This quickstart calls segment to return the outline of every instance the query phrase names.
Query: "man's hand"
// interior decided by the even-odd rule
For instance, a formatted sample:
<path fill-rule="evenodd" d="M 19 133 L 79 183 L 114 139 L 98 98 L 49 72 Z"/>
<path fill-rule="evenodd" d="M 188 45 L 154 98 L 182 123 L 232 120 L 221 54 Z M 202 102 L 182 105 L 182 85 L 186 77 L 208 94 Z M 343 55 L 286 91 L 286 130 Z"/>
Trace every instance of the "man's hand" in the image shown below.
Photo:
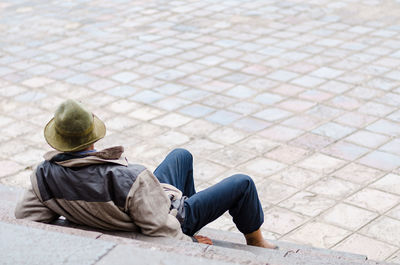
<path fill-rule="evenodd" d="M 199 244 L 200 243 L 206 244 L 210 245 L 213 245 L 213 243 L 211 239 L 207 237 L 199 235 L 195 235 L 194 237 L 194 239 L 195 237 Z"/>

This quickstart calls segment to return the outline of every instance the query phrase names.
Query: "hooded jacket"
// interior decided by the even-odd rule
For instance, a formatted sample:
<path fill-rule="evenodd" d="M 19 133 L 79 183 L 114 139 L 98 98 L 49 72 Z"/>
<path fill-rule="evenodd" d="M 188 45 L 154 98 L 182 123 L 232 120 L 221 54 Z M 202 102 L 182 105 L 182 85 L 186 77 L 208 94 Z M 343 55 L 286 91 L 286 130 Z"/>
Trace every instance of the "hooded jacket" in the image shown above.
<path fill-rule="evenodd" d="M 56 151 L 52 151 L 45 154 L 45 160 L 36 167 L 31 175 L 31 188 L 25 192 L 24 197 L 17 205 L 15 211 L 16 218 L 21 218 L 48 223 L 62 216 L 75 223 L 86 225 L 106 230 L 135 231 L 151 236 L 173 237 L 178 239 L 192 241 L 190 237 L 183 234 L 179 220 L 183 221 L 183 200 L 181 191 L 169 184 L 161 184 L 153 174 L 143 166 L 134 164 L 128 164 L 126 158 L 122 157 L 123 147 L 119 146 L 85 154 L 63 153 Z"/>

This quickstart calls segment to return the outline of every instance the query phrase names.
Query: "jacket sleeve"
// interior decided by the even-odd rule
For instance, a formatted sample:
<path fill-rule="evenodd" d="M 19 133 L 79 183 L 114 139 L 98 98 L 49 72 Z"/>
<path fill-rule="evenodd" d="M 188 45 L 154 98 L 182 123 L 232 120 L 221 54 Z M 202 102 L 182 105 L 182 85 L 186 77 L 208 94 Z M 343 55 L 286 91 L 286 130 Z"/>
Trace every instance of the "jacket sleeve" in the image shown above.
<path fill-rule="evenodd" d="M 157 178 L 148 170 L 144 170 L 136 179 L 129 192 L 125 207 L 135 224 L 139 226 L 143 234 L 151 236 L 172 237 L 182 240 L 192 241 L 191 237 L 183 234 L 180 224 L 176 217 L 170 214 L 170 207 L 171 203 L 169 198 L 162 188 Z"/>
<path fill-rule="evenodd" d="M 25 219 L 33 221 L 48 223 L 58 218 L 60 216 L 45 206 L 39 199 L 34 192 L 32 188 L 31 189 L 26 190 L 22 199 L 18 203 L 15 209 L 14 214 L 17 219 Z"/>

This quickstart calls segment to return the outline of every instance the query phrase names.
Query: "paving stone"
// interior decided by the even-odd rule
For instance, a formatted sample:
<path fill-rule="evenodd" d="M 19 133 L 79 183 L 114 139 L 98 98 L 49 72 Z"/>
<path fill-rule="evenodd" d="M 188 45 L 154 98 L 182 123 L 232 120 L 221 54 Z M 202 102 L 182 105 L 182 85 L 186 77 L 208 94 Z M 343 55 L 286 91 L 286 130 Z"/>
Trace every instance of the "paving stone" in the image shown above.
<path fill-rule="evenodd" d="M 193 117 L 201 117 L 206 115 L 216 110 L 212 108 L 198 104 L 194 104 L 183 108 L 179 111 L 182 113 Z M 182 101 L 187 104 L 188 101 Z M 168 103 L 167 104 L 168 106 L 170 106 Z M 175 99 L 178 100 L 180 99 Z"/>
<path fill-rule="evenodd" d="M 153 120 L 154 123 L 160 125 L 167 126 L 173 128 L 178 127 L 187 123 L 191 120 L 191 119 L 185 116 L 178 114 L 172 113 L 160 118 Z"/>
<path fill-rule="evenodd" d="M 378 216 L 377 214 L 363 209 L 348 205 L 349 204 L 340 203 L 331 209 L 321 216 L 322 220 L 329 223 L 333 224 L 352 230 L 358 229 L 368 223 L 374 219 Z"/>
<path fill-rule="evenodd" d="M 282 208 L 275 207 L 265 212 L 266 218 L 262 227 L 270 231 L 280 234 L 285 234 L 298 227 L 304 223 L 307 219 L 301 215 L 292 212 Z"/>
<path fill-rule="evenodd" d="M 149 104 L 154 102 L 163 98 L 163 95 L 160 94 L 152 91 L 150 90 L 147 90 L 140 92 L 131 97 L 130 99 L 135 101 Z"/>
<path fill-rule="evenodd" d="M 375 168 L 385 170 L 392 170 L 400 166 L 400 157 L 396 155 L 393 155 L 389 153 L 378 151 L 374 151 L 358 160 L 359 163 Z"/>
<path fill-rule="evenodd" d="M 398 183 L 400 182 L 400 178 L 399 175 L 393 174 L 388 174 L 371 185 L 371 187 L 372 187 L 383 190 L 384 191 L 388 191 L 398 195 L 400 195 L 400 187 Z"/>
<path fill-rule="evenodd" d="M 242 116 L 238 114 L 233 112 L 222 110 L 220 110 L 206 117 L 207 120 L 223 125 L 227 125 L 240 118 Z"/>
<path fill-rule="evenodd" d="M 346 197 L 357 190 L 360 186 L 361 185 L 353 184 L 353 183 L 334 178 L 330 177 L 323 177 L 318 181 L 314 184 L 308 187 L 307 186 L 307 190 L 317 194 L 325 195 L 326 196 L 334 199 Z"/>
<path fill-rule="evenodd" d="M 332 174 L 332 176 L 336 177 L 352 182 L 360 184 L 364 184 L 369 183 L 377 179 L 383 175 L 384 174 L 382 171 L 378 170 L 358 164 L 354 163 L 351 163 L 337 171 Z"/>
<path fill-rule="evenodd" d="M 255 101 L 266 105 L 270 105 L 278 102 L 283 100 L 283 97 L 279 95 L 270 93 L 263 93 L 256 96 Z"/>
<path fill-rule="evenodd" d="M 364 235 L 370 236 L 384 242 L 394 245 L 398 247 L 400 244 L 400 240 L 398 236 L 399 231 L 400 227 L 400 221 L 398 220 L 387 217 L 381 217 L 376 220 L 360 230 L 360 233 Z"/>
<path fill-rule="evenodd" d="M 280 161 L 287 164 L 290 164 L 299 160 L 306 157 L 308 155 L 308 151 L 304 149 L 288 145 L 282 145 L 267 153 L 266 156 L 275 160 Z"/>
<path fill-rule="evenodd" d="M 389 140 L 389 137 L 379 134 L 372 133 L 367 131 L 359 131 L 355 133 L 346 138 L 347 141 L 350 141 L 359 145 L 366 146 L 366 147 L 375 148 L 381 145 Z"/>
<path fill-rule="evenodd" d="M 218 128 L 218 125 L 214 124 L 214 123 L 202 120 L 194 120 L 186 124 L 181 127 L 181 131 L 185 133 L 185 134 L 197 136 L 197 137 L 201 138 L 206 136 L 211 132 Z"/>
<path fill-rule="evenodd" d="M 377 190 L 368 188 L 360 191 L 356 193 L 347 199 L 346 198 L 346 202 L 363 208 L 377 212 L 381 214 L 392 208 L 393 206 L 397 205 L 400 201 L 400 197 Z"/>
<path fill-rule="evenodd" d="M 315 103 L 303 100 L 293 99 L 289 99 L 279 104 L 279 106 L 290 111 L 297 112 L 302 112 L 314 106 L 315 104 Z"/>
<path fill-rule="evenodd" d="M 255 157 L 256 156 L 250 153 L 244 153 L 240 152 L 240 149 L 238 149 L 231 147 L 227 147 L 223 149 L 213 153 L 210 158 L 213 161 L 228 167 L 234 166 L 236 167 L 245 162 Z"/>
<path fill-rule="evenodd" d="M 279 206 L 283 207 L 296 212 L 309 216 L 316 216 L 327 209 L 334 205 L 336 201 L 324 197 L 310 192 L 302 192 L 297 193 L 288 199 L 280 203 Z"/>
<path fill-rule="evenodd" d="M 254 132 L 259 131 L 271 125 L 270 123 L 257 119 L 251 118 L 243 118 L 234 122 L 233 121 L 233 126 L 240 129 L 245 130 L 243 131 Z"/>
<path fill-rule="evenodd" d="M 353 132 L 354 128 L 349 127 L 340 125 L 336 123 L 331 123 L 331 122 L 320 126 L 312 131 L 314 133 L 318 134 L 335 139 L 339 139 Z"/>
<path fill-rule="evenodd" d="M 277 143 L 261 137 L 255 135 L 247 138 L 240 142 L 235 144 L 235 146 L 239 147 L 240 149 L 249 151 L 253 153 L 263 154 L 273 149 L 279 145 Z"/>
<path fill-rule="evenodd" d="M 321 173 L 328 173 L 333 171 L 343 166 L 344 162 L 345 161 L 337 159 L 321 154 L 318 153 L 298 163 L 298 166 L 303 168 L 312 170 Z"/>
<path fill-rule="evenodd" d="M 223 128 L 216 130 L 208 136 L 209 138 L 215 142 L 227 145 L 232 144 L 241 140 L 245 138 L 246 134 L 238 130 L 233 129 L 228 127 L 223 127 Z"/>
<path fill-rule="evenodd" d="M 325 80 L 320 78 L 319 78 L 306 75 L 299 78 L 297 78 L 290 82 L 296 85 L 303 86 L 303 87 L 312 88 L 317 86 L 325 82 Z"/>
<path fill-rule="evenodd" d="M 286 111 L 281 109 L 275 108 L 267 108 L 262 111 L 255 114 L 254 115 L 255 117 L 266 120 L 267 121 L 275 121 L 280 120 L 284 118 L 286 118 L 292 115 L 291 112 Z"/>
<path fill-rule="evenodd" d="M 216 143 L 206 139 L 196 139 L 198 140 L 191 141 L 184 146 L 185 148 L 189 150 L 196 156 L 202 157 L 203 156 L 208 157 L 216 152 L 221 150 L 224 146 L 222 144 Z M 215 160 L 210 160 L 213 161 Z"/>
<path fill-rule="evenodd" d="M 303 134 L 303 131 L 295 129 L 290 128 L 285 126 L 276 125 L 268 128 L 260 132 L 259 135 L 275 141 L 286 142 L 298 137 L 299 135 Z"/>
<path fill-rule="evenodd" d="M 282 163 L 280 163 L 269 159 L 263 158 L 258 158 L 247 163 L 242 166 L 244 170 L 244 172 L 252 172 L 257 175 L 261 176 L 264 178 L 284 168 L 286 166 Z"/>
<path fill-rule="evenodd" d="M 285 238 L 289 239 L 298 243 L 305 244 L 310 244 L 315 247 L 327 248 L 331 247 L 340 241 L 345 237 L 351 233 L 344 229 L 331 225 L 319 222 L 314 221 L 309 223 L 308 223 L 292 233 Z M 315 232 L 318 231 L 318 233 Z"/>
<path fill-rule="evenodd" d="M 353 253 L 364 254 L 362 255 L 367 255 L 369 259 L 374 260 L 385 260 L 389 256 L 394 253 L 397 248 L 393 246 L 373 239 L 362 235 L 357 234 L 353 234 L 348 238 L 344 241 L 340 243 L 332 249 L 343 251 L 349 251 Z"/>
<path fill-rule="evenodd" d="M 349 143 L 343 141 L 339 141 L 321 150 L 323 153 L 346 160 L 354 160 L 367 153 L 371 150 L 363 147 L 362 147 Z"/>
<path fill-rule="evenodd" d="M 18 164 L 13 161 L 2 160 L 1 162 L 0 160 L 0 166 L 2 169 L 1 173 L 0 174 L 0 178 L 2 178 L 6 176 L 12 175 L 19 171 L 23 169 L 23 167 L 19 164 Z"/>

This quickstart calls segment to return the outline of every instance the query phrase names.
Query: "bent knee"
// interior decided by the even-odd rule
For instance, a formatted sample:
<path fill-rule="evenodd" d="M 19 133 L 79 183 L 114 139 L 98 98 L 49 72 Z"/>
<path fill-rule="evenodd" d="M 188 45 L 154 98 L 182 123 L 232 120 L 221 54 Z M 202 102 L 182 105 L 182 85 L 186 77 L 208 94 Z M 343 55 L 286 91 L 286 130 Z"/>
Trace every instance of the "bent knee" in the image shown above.
<path fill-rule="evenodd" d="M 243 174 L 236 174 L 231 177 L 234 178 L 235 182 L 242 186 L 247 187 L 255 186 L 254 182 L 250 176 Z"/>
<path fill-rule="evenodd" d="M 173 154 L 179 157 L 184 159 L 193 160 L 193 157 L 191 153 L 187 150 L 183 148 L 177 148 L 175 149 L 170 153 Z"/>

